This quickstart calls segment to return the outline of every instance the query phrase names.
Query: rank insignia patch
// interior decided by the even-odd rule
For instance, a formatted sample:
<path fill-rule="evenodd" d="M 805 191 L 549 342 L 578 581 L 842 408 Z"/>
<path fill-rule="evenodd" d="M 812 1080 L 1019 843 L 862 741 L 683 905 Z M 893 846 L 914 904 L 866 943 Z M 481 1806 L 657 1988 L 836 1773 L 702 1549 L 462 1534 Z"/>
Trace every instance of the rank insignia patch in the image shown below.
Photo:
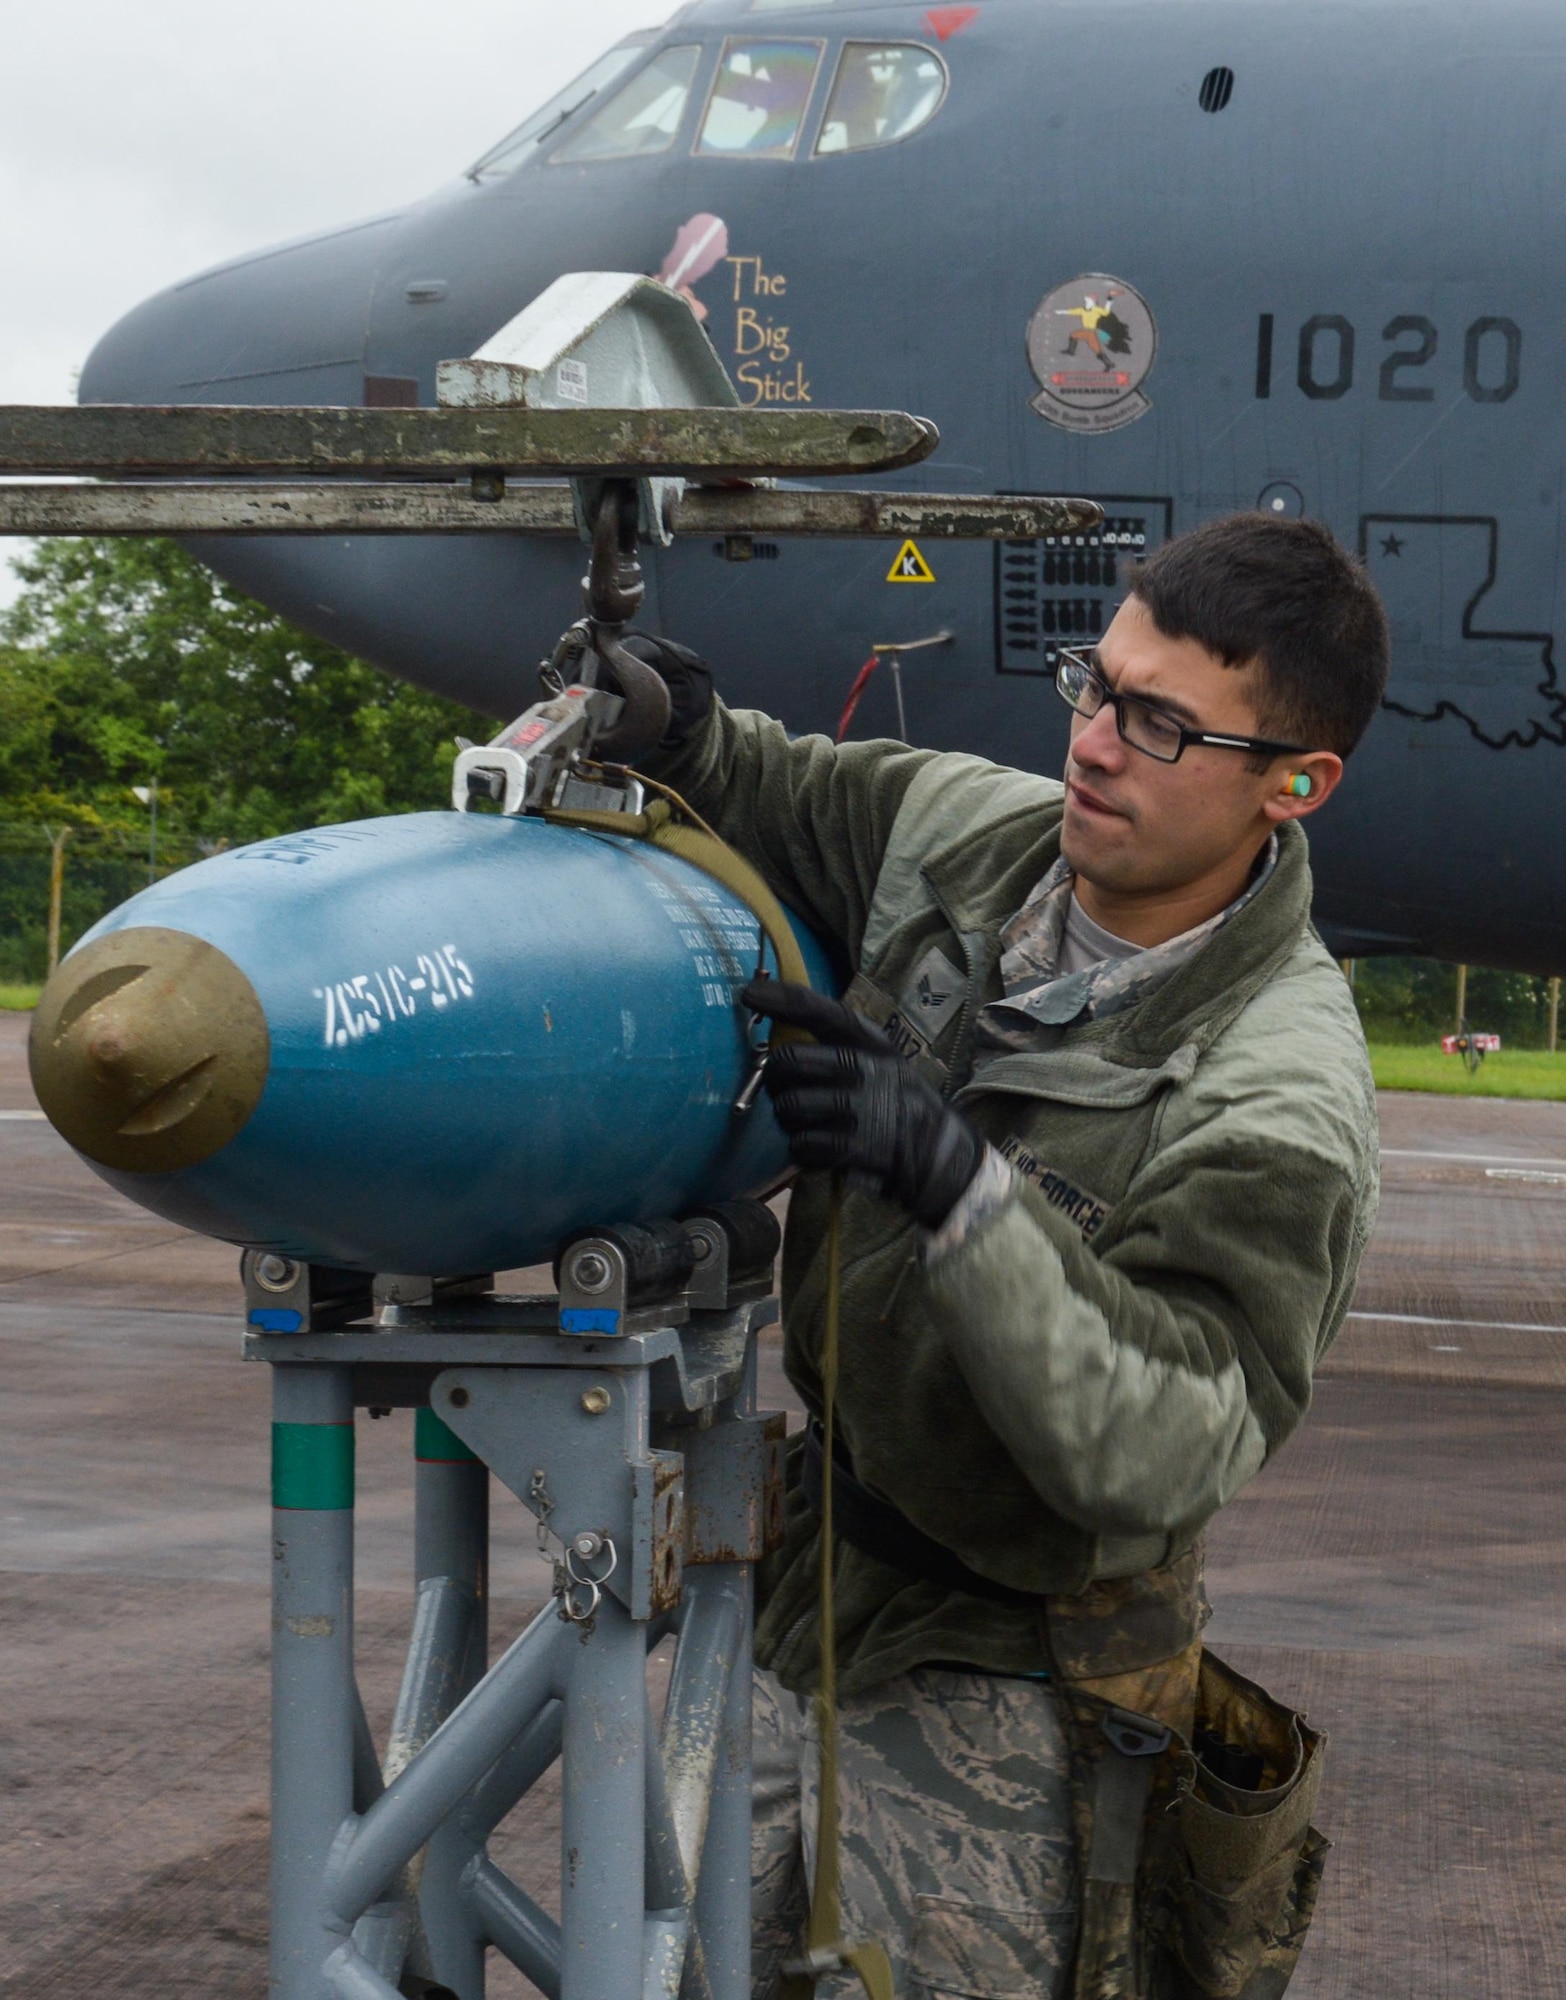
<path fill-rule="evenodd" d="M 965 981 L 960 973 L 938 946 L 931 948 L 919 962 L 900 995 L 898 1005 L 903 1016 L 920 1031 L 927 1042 L 933 1042 L 962 1003 Z"/>

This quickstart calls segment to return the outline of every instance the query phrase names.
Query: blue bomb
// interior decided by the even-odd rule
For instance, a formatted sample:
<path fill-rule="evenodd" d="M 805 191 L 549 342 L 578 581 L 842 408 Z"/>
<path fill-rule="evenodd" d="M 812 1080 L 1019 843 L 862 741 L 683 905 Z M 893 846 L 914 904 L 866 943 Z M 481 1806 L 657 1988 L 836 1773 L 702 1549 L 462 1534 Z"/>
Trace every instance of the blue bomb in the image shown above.
<path fill-rule="evenodd" d="M 694 865 L 640 840 L 521 818 L 427 812 L 294 834 L 207 859 L 136 895 L 89 932 L 51 979 L 35 1017 L 29 1056 L 39 1100 L 55 1126 L 109 1184 L 168 1220 L 240 1245 L 345 1268 L 449 1275 L 509 1268 L 546 1258 L 571 1230 L 598 1223 L 648 1220 L 763 1189 L 786 1171 L 787 1151 L 765 1096 L 735 1112 L 755 1063 L 747 1018 L 732 997 L 760 960 L 759 919 L 739 896 Z M 793 924 L 814 985 L 829 991 L 834 982 L 819 943 Z"/>

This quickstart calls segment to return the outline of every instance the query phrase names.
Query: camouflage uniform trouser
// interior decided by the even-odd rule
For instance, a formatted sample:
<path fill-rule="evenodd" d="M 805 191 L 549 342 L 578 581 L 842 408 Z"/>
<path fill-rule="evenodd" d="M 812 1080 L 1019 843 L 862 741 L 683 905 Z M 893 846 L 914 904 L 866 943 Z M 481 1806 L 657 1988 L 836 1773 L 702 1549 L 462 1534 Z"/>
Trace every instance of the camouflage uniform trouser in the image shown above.
<path fill-rule="evenodd" d="M 889 1952 L 898 2000 L 964 1995 L 964 2000 L 1055 2000 L 1064 1992 L 1076 1923 L 1076 1873 L 1068 1789 L 1067 1751 L 1056 1696 L 1045 1682 L 924 1666 L 840 1703 L 841 1872 L 844 1925 L 849 1939 L 877 1936 Z M 758 1670 L 754 1688 L 753 2000 L 775 2000 L 782 1961 L 801 1949 L 813 1863 L 819 1759 L 812 1705 L 787 1692 L 771 1674 Z M 831 1978 L 817 1986 L 818 2000 L 861 2000 L 857 1980 Z"/>

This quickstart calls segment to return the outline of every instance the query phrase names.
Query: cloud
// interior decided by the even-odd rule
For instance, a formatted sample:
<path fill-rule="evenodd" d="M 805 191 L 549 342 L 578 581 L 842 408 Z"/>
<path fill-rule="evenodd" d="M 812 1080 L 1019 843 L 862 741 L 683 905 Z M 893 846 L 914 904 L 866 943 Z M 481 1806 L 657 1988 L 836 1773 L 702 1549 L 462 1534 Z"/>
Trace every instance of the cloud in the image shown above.
<path fill-rule="evenodd" d="M 0 50 L 0 403 L 70 401 L 77 370 L 98 336 L 143 297 L 196 270 L 248 250 L 397 206 L 452 178 L 624 33 L 654 24 L 668 8 L 658 0 L 592 0 L 588 6 L 547 6 L 532 0 L 269 0 L 264 8 L 212 0 L 54 0 L 54 5 L 8 8 Z M 15 593 L 0 543 L 0 603 Z"/>

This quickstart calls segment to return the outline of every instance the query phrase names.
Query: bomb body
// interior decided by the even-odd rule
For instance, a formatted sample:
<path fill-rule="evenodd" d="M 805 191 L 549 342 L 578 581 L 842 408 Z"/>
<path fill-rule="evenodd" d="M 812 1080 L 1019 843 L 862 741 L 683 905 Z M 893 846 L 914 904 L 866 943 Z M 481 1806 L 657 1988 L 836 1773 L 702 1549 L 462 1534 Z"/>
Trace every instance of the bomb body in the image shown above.
<path fill-rule="evenodd" d="M 539 819 L 432 813 L 366 821 L 282 837 L 211 858 L 148 889 L 106 917 L 61 965 L 36 1014 L 30 1058 L 41 1104 L 97 1172 L 138 1203 L 175 1222 L 240 1245 L 347 1268 L 451 1274 L 509 1268 L 547 1257 L 568 1231 L 596 1222 L 645 1220 L 766 1187 L 786 1171 L 787 1151 L 764 1096 L 740 1115 L 732 1109 L 754 1064 L 746 1017 L 732 999 L 760 958 L 758 920 L 741 898 L 696 867 L 637 840 L 549 825 Z M 820 945 L 795 925 L 815 985 L 833 983 Z"/>

